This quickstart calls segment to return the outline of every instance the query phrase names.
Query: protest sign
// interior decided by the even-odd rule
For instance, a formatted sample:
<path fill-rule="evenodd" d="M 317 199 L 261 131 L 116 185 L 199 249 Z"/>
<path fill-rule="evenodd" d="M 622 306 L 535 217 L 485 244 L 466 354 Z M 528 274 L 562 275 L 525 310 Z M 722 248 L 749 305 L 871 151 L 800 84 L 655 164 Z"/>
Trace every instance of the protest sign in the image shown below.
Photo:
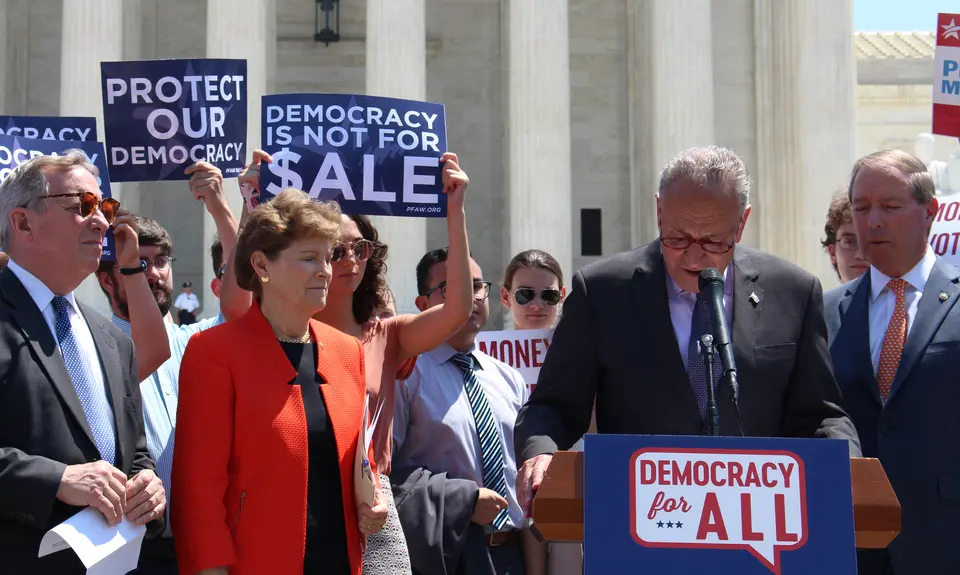
<path fill-rule="evenodd" d="M 939 201 L 938 211 L 934 219 L 929 236 L 929 243 L 936 255 L 953 265 L 960 265 L 960 195 L 954 196 L 938 197 Z"/>
<path fill-rule="evenodd" d="M 935 63 L 933 79 L 933 133 L 948 136 L 960 137 L 960 14 L 939 13 L 938 19 L 935 54 Z"/>
<path fill-rule="evenodd" d="M 97 132 L 96 119 L 92 117 L 57 117 L 35 116 L 8 116 L 0 115 L 0 135 L 23 137 L 22 138 L 67 141 L 76 141 L 97 142 Z"/>
<path fill-rule="evenodd" d="M 303 190 L 315 199 L 337 201 L 345 213 L 422 217 L 446 217 L 446 197 L 443 193 L 439 160 L 446 147 L 444 106 L 432 103 L 358 95 L 330 94 L 264 95 L 262 102 L 262 146 L 274 159 L 261 173 L 261 200 L 265 202 L 287 187 Z"/>
<path fill-rule="evenodd" d="M 38 139 L 31 139 L 0 135 L 0 182 L 6 179 L 17 166 L 35 157 L 45 155 L 59 155 L 70 149 L 80 149 L 97 168 L 99 173 L 97 179 L 101 194 L 103 198 L 111 198 L 110 179 L 103 146 L 100 142 L 73 141 L 67 142 Z M 115 253 L 112 228 L 105 235 L 101 260 L 115 260 Z"/>
<path fill-rule="evenodd" d="M 540 370 L 551 342 L 553 333 L 552 329 L 481 331 L 476 338 L 476 343 L 480 351 L 511 366 L 519 371 L 531 392 L 536 386 Z"/>
<path fill-rule="evenodd" d="M 245 60 L 189 59 L 101 63 L 105 134 L 111 175 L 116 182 L 176 180 L 190 179 L 183 171 L 195 162 L 206 161 L 219 168 L 225 177 L 237 177 L 243 168 L 246 151 L 247 97 Z"/>

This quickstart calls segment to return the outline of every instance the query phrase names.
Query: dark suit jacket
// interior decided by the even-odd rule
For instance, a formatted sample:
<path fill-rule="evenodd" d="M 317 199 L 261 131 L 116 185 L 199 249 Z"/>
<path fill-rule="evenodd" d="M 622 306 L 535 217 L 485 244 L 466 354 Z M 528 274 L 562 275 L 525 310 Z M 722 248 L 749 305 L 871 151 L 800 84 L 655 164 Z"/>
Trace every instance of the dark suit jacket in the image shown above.
<path fill-rule="evenodd" d="M 706 433 L 676 340 L 667 301 L 666 273 L 658 242 L 587 265 L 573 276 L 572 288 L 533 394 L 518 416 L 515 439 L 519 461 L 572 446 L 588 429 L 595 395 L 597 428 L 599 433 L 693 435 Z M 762 252 L 737 246 L 733 263 L 733 320 L 730 328 L 740 387 L 740 408 L 746 436 L 823 437 L 849 439 L 851 455 L 859 455 L 859 445 L 852 422 L 839 406 L 840 396 L 828 356 L 820 283 L 816 278 L 788 262 Z M 725 389 L 717 388 L 721 435 L 738 435 L 732 401 Z M 751 294 L 756 294 L 759 303 L 751 302 Z"/>
<path fill-rule="evenodd" d="M 79 399 L 61 356 L 55 339 L 36 304 L 11 269 L 4 269 L 0 274 L 0 566 L 0 571 L 14 573 L 85 573 L 72 551 L 66 550 L 38 559 L 39 544 L 44 533 L 82 509 L 65 505 L 55 498 L 65 466 L 96 461 L 99 455 Z M 142 469 L 155 469 L 146 445 L 136 362 L 132 341 L 109 321 L 93 310 L 81 305 L 82 313 L 87 322 L 97 349 L 113 410 L 118 442 L 116 467 L 131 477 Z M 161 519 L 150 526 L 151 534 L 163 529 Z"/>
<path fill-rule="evenodd" d="M 864 456 L 879 458 L 902 506 L 902 531 L 886 550 L 895 574 L 955 575 L 960 572 L 960 556 L 957 552 L 956 528 L 960 523 L 960 406 L 960 306 L 955 305 L 960 296 L 960 270 L 939 259 L 926 282 L 887 402 L 881 401 L 869 348 L 869 309 L 871 284 L 869 272 L 857 280 L 828 292 L 825 297 L 830 346 L 836 375 L 843 394 L 843 405 L 854 421 L 862 443 Z M 882 572 L 883 552 L 861 554 L 860 575 L 875 575 Z"/>

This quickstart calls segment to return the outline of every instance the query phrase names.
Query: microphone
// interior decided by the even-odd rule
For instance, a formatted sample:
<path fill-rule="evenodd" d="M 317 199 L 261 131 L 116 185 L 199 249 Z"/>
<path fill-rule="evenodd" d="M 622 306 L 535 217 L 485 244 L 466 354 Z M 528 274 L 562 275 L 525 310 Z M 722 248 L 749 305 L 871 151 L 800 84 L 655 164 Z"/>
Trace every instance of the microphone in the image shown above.
<path fill-rule="evenodd" d="M 699 290 L 709 308 L 716 352 L 720 359 L 723 375 L 723 381 L 725 382 L 733 404 L 740 434 L 744 436 L 739 409 L 739 387 L 737 379 L 737 371 L 730 339 L 730 333 L 727 323 L 724 305 L 724 279 L 718 270 L 711 268 L 700 271 L 698 283 Z"/>

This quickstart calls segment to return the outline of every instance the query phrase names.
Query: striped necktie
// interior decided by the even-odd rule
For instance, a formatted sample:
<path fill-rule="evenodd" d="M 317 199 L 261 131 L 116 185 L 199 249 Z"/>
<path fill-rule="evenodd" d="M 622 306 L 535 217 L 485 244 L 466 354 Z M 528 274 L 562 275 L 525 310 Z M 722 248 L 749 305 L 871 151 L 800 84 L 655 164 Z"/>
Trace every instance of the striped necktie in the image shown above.
<path fill-rule="evenodd" d="M 494 491 L 507 498 L 503 450 L 496 422 L 493 416 L 484 392 L 475 372 L 475 358 L 470 354 L 456 354 L 450 359 L 462 372 L 465 388 L 474 417 L 481 449 L 484 487 Z M 493 522 L 494 529 L 500 530 L 509 520 L 508 509 L 502 509 Z"/>

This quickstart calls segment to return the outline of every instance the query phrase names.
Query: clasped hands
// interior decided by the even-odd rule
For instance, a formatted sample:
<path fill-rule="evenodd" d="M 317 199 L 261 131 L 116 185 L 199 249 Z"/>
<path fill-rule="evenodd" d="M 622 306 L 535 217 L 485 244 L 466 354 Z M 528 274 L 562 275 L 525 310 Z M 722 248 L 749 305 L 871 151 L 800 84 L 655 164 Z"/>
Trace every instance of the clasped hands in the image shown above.
<path fill-rule="evenodd" d="M 163 516 L 166 506 L 165 491 L 161 481 L 152 470 L 142 470 L 129 480 L 122 471 L 102 460 L 91 463 L 68 466 L 63 475 L 56 495 L 57 499 L 69 505 L 81 507 L 93 507 L 100 511 L 110 525 L 119 524 L 124 516 L 130 521 L 138 525 L 143 525 Z"/>

